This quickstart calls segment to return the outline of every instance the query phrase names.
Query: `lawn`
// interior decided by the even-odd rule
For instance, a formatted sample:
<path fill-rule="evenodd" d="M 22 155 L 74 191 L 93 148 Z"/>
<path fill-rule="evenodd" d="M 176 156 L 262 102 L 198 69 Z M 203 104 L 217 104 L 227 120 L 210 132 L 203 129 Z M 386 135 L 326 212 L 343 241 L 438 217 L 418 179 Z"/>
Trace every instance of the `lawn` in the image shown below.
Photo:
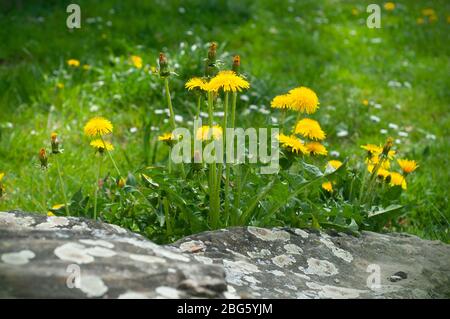
<path fill-rule="evenodd" d="M 404 231 L 426 238 L 450 242 L 450 211 L 448 207 L 449 171 L 449 141 L 450 63 L 449 57 L 450 5 L 448 1 L 396 1 L 394 10 L 386 10 L 381 1 L 381 28 L 369 29 L 366 25 L 366 6 L 374 1 L 307 0 L 303 1 L 84 1 L 80 1 L 82 24 L 80 29 L 69 30 L 66 26 L 66 3 L 59 1 L 34 1 L 17 8 L 5 0 L 0 16 L 0 171 L 5 173 L 2 182 L 6 190 L 0 200 L 0 210 L 21 209 L 45 214 L 55 205 L 65 202 L 61 184 L 71 199 L 81 188 L 78 199 L 96 191 L 97 160 L 82 127 L 95 115 L 106 116 L 114 125 L 114 157 L 122 172 L 132 173 L 126 183 L 133 186 L 142 172 L 156 180 L 159 174 L 152 169 L 166 166 L 168 149 L 156 139 L 170 127 L 162 81 L 151 70 L 157 66 L 159 51 L 166 54 L 175 75 L 170 78 L 173 103 L 178 125 L 188 123 L 196 113 L 197 104 L 194 95 L 184 89 L 185 82 L 194 76 L 203 75 L 204 61 L 210 42 L 218 42 L 218 58 L 229 66 L 233 56 L 239 54 L 241 58 L 241 70 L 251 84 L 251 89 L 238 96 L 237 124 L 242 127 L 266 127 L 280 114 L 269 107 L 273 98 L 299 85 L 314 89 L 320 99 L 320 109 L 310 117 L 319 121 L 327 135 L 324 145 L 328 148 L 328 157 L 314 162 L 321 170 L 329 159 L 347 160 L 348 167 L 364 167 L 365 151 L 359 146 L 369 143 L 383 145 L 389 136 L 394 139 L 394 147 L 401 158 L 415 159 L 420 167 L 409 177 L 407 190 L 402 192 L 396 203 L 404 207 L 387 220 L 380 231 Z M 187 232 L 164 236 L 157 230 L 172 213 L 170 204 L 148 191 L 141 194 L 150 202 L 154 199 L 163 210 L 150 211 L 136 196 L 121 196 L 117 202 L 108 202 L 108 193 L 99 197 L 100 205 L 112 213 L 103 219 L 143 233 L 153 239 L 163 241 L 177 238 Z M 59 157 L 61 180 L 54 161 L 45 173 L 40 167 L 38 155 L 40 148 L 49 146 L 51 132 L 57 132 L 65 151 Z M 296 213 L 262 221 L 257 213 L 245 223 L 256 225 L 324 226 L 328 223 L 296 223 Z M 202 203 L 197 187 L 182 192 L 179 200 L 189 202 L 195 196 Z M 114 174 L 115 169 L 111 161 L 105 159 L 102 172 Z M 254 175 L 249 185 L 267 182 L 268 177 Z M 130 61 L 132 55 L 142 57 L 143 66 L 139 68 Z M 310 206 L 325 213 L 328 208 L 313 201 Z M 70 67 L 66 62 L 70 59 L 80 60 L 80 67 Z M 297 118 L 289 114 L 285 121 L 292 126 Z M 315 199 L 325 197 L 318 184 Z M 172 224 L 174 228 L 184 228 L 182 219 Z M 174 178 L 165 181 L 166 185 L 182 183 Z M 198 231 L 209 228 L 202 225 L 189 230 Z M 54 209 L 56 214 L 65 214 L 64 210 Z M 201 220 L 203 206 L 197 214 Z M 281 186 L 274 191 L 284 192 Z M 147 218 L 154 213 L 157 219 Z"/>

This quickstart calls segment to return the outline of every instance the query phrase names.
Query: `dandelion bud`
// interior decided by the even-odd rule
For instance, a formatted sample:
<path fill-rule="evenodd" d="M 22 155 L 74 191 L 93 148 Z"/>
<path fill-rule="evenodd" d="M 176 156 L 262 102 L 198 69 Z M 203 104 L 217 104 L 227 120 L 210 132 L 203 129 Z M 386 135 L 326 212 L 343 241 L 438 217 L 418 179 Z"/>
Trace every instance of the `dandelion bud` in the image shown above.
<path fill-rule="evenodd" d="M 217 45 L 215 42 L 212 42 L 209 48 L 205 66 L 205 76 L 209 77 L 213 77 L 214 76 L 218 73 L 218 69 L 216 65 Z"/>
<path fill-rule="evenodd" d="M 53 154 L 57 154 L 60 153 L 59 146 L 59 142 L 57 137 L 57 133 L 53 132 L 52 134 L 51 132 L 51 144 L 52 152 Z"/>
<path fill-rule="evenodd" d="M 48 168 L 48 159 L 46 151 L 44 148 L 41 148 L 39 152 L 39 159 L 41 164 L 41 168 L 44 169 Z"/>
<path fill-rule="evenodd" d="M 208 59 L 211 65 L 212 64 L 216 62 L 217 47 L 217 43 L 213 42 L 210 45 L 208 52 Z"/>
<path fill-rule="evenodd" d="M 124 178 L 120 177 L 117 181 L 117 185 L 119 188 L 123 188 L 125 186 L 126 182 Z"/>
<path fill-rule="evenodd" d="M 159 64 L 160 70 L 159 68 L 159 73 L 161 77 L 166 77 L 170 75 L 170 74 L 167 57 L 166 56 L 164 53 L 160 53 L 159 58 Z"/>
<path fill-rule="evenodd" d="M 240 64 L 240 57 L 241 56 L 237 55 L 235 57 L 234 55 L 232 69 L 236 74 L 239 74 Z"/>
<path fill-rule="evenodd" d="M 382 154 L 386 157 L 388 156 L 389 152 L 393 145 L 393 138 L 391 137 L 389 137 L 386 142 L 384 146 L 383 145 L 383 149 Z"/>

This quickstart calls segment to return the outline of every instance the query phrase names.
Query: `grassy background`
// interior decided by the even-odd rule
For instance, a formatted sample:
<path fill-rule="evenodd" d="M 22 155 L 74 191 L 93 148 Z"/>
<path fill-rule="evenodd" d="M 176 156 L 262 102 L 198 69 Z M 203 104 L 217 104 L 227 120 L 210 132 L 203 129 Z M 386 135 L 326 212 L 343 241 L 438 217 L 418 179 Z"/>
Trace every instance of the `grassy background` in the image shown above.
<path fill-rule="evenodd" d="M 142 126 L 145 118 L 150 118 L 155 127 L 154 136 L 164 129 L 165 116 L 153 112 L 164 108 L 160 80 L 130 66 L 129 58 L 132 54 L 141 56 L 147 66 L 155 66 L 158 52 L 167 52 L 179 76 L 173 84 L 176 112 L 188 120 L 195 109 L 195 99 L 181 88 L 190 76 L 203 74 L 202 61 L 208 41 L 217 41 L 226 63 L 233 54 L 241 54 L 244 73 L 251 79 L 252 88 L 247 95 L 249 99 L 240 101 L 240 126 L 263 126 L 271 122 L 266 113 L 271 98 L 295 86 L 304 85 L 313 88 L 319 96 L 322 108 L 313 116 L 320 120 L 328 135 L 327 144 L 329 151 L 338 151 L 340 160 L 349 156 L 353 163 L 361 162 L 364 153 L 358 146 L 365 143 L 382 143 L 388 135 L 397 139 L 396 146 L 401 156 L 418 160 L 420 165 L 401 201 L 410 205 L 403 215 L 404 223 L 401 229 L 425 237 L 450 242 L 449 231 L 450 211 L 448 207 L 449 171 L 449 75 L 449 23 L 450 7 L 448 1 L 398 1 L 394 11 L 382 10 L 382 29 L 366 28 L 366 6 L 374 1 L 338 1 L 334 0 L 280 1 L 81 1 L 82 27 L 71 31 L 64 25 L 68 14 L 64 10 L 71 1 L 25 1 L 21 7 L 3 0 L 0 16 L 0 170 L 6 172 L 7 195 L 0 200 L 0 210 L 19 208 L 24 210 L 45 212 L 42 193 L 42 173 L 38 168 L 37 151 L 47 144 L 51 131 L 57 131 L 63 140 L 65 152 L 62 160 L 68 192 L 72 194 L 81 187 L 87 191 L 93 190 L 94 158 L 82 131 L 83 124 L 96 113 L 106 116 L 115 124 L 116 157 L 124 170 L 132 171 L 144 164 Z M 435 22 L 416 23 L 424 8 L 434 8 L 439 19 Z M 46 205 L 50 206 L 62 202 L 56 183 L 55 169 L 49 172 L 55 184 Z M 89 71 L 68 68 L 65 61 L 74 58 L 92 66 Z M 157 152 L 157 160 L 162 160 L 165 155 L 162 150 Z M 57 83 L 64 83 L 64 89 L 57 89 Z M 376 116 L 381 120 L 375 123 L 370 116 Z M 363 105 L 364 98 L 371 102 L 368 106 Z M 348 135 L 339 137 L 346 130 Z"/>

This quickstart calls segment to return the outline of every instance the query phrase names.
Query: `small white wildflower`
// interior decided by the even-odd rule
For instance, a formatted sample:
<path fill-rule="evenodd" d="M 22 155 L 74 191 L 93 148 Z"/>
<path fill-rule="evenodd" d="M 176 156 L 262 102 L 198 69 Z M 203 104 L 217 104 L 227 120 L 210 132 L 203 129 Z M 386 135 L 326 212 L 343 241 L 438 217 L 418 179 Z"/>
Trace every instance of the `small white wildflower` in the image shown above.
<path fill-rule="evenodd" d="M 182 14 L 186 13 L 186 9 L 183 7 L 179 7 L 178 10 L 179 13 Z"/>
<path fill-rule="evenodd" d="M 381 109 L 382 107 L 382 105 L 380 104 L 376 104 L 378 103 L 374 104 L 374 108 L 377 109 Z"/>
<path fill-rule="evenodd" d="M 99 110 L 99 106 L 94 104 L 92 105 L 91 106 L 89 110 L 91 111 L 89 112 L 97 112 Z"/>
<path fill-rule="evenodd" d="M 174 118 L 176 122 L 183 122 L 183 116 L 179 115 L 175 115 L 175 117 Z"/>
<path fill-rule="evenodd" d="M 135 127 L 133 127 L 129 129 L 130 133 L 134 133 L 133 134 L 137 132 L 139 130 Z"/>
<path fill-rule="evenodd" d="M 388 126 L 388 127 L 392 129 L 397 130 L 399 129 L 399 126 L 398 125 L 393 123 L 389 123 Z"/>
<path fill-rule="evenodd" d="M 387 134 L 388 132 L 388 130 L 386 129 L 380 129 L 380 133 L 383 134 Z"/>
<path fill-rule="evenodd" d="M 436 136 L 433 134 L 428 134 L 427 133 L 426 138 L 432 140 L 436 140 Z"/>
<path fill-rule="evenodd" d="M 249 101 L 249 97 L 246 95 L 244 94 L 240 96 L 240 98 L 243 102 L 244 101 L 248 102 Z"/>
<path fill-rule="evenodd" d="M 339 157 L 340 155 L 341 154 L 337 151 L 331 151 L 330 154 L 330 156 L 335 157 Z"/>
<path fill-rule="evenodd" d="M 402 137 L 408 137 L 408 133 L 403 131 L 399 131 L 401 132 L 398 132 L 398 135 Z"/>
<path fill-rule="evenodd" d="M 370 118 L 370 120 L 377 123 L 380 122 L 380 118 L 374 115 L 371 115 Z"/>
<path fill-rule="evenodd" d="M 337 136 L 340 137 L 344 137 L 348 136 L 349 132 L 346 130 L 341 130 L 337 132 Z"/>

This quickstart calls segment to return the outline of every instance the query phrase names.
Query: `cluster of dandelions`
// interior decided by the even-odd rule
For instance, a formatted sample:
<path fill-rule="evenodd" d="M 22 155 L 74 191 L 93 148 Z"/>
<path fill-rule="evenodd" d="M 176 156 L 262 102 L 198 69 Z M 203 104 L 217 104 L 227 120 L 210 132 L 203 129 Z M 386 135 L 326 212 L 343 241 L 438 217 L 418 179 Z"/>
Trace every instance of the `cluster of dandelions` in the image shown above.
<path fill-rule="evenodd" d="M 288 111 L 292 111 L 298 113 L 297 118 L 297 122 L 288 134 L 280 133 L 278 137 L 280 144 L 289 152 L 299 155 L 327 155 L 327 148 L 320 142 L 325 139 L 326 134 L 321 127 L 318 121 L 310 118 L 304 118 L 300 119 L 301 113 L 311 114 L 315 113 L 319 107 L 319 100 L 317 94 L 309 88 L 302 86 L 291 90 L 286 94 L 276 96 L 271 102 L 271 107 L 282 111 L 282 124 L 284 124 L 284 120 Z"/>
<path fill-rule="evenodd" d="M 195 116 L 195 120 L 201 119 L 202 109 L 205 100 L 207 103 L 208 125 L 200 126 L 195 133 L 194 138 L 203 142 L 222 139 L 225 146 L 227 134 L 223 134 L 224 130 L 235 127 L 237 99 L 238 93 L 249 88 L 250 84 L 239 71 L 241 62 L 239 56 L 234 56 L 230 70 L 219 70 L 217 58 L 217 43 L 211 43 L 205 62 L 204 74 L 200 77 L 195 77 L 186 82 L 185 88 L 195 94 L 197 98 L 197 108 Z M 208 165 L 208 189 L 210 205 L 209 221 L 212 228 L 219 227 L 221 216 L 225 221 L 225 225 L 230 221 L 235 222 L 238 217 L 235 211 L 230 208 L 229 198 L 230 186 L 234 181 L 230 169 L 229 160 L 225 158 L 225 164 L 213 162 Z M 175 115 L 169 88 L 169 77 L 173 74 L 170 70 L 167 58 L 164 54 L 160 54 L 158 74 L 164 81 L 167 104 L 170 112 L 170 121 L 172 129 L 177 128 L 174 119 Z M 171 147 L 179 137 L 170 132 L 166 132 L 157 138 Z M 222 96 L 223 117 L 221 123 L 217 123 L 214 114 L 219 103 L 218 96 Z M 180 168 L 181 174 L 185 176 L 184 167 L 181 163 Z M 168 169 L 171 173 L 171 161 L 169 158 L 168 163 Z M 222 188 L 223 190 L 223 200 L 221 200 Z M 225 178 L 222 177 L 225 169 Z"/>
<path fill-rule="evenodd" d="M 84 131 L 85 135 L 91 138 L 90 146 L 92 146 L 95 150 L 98 155 L 98 166 L 96 178 L 96 185 L 94 199 L 94 219 L 98 218 L 97 217 L 97 204 L 98 192 L 102 184 L 100 180 L 101 173 L 103 160 L 103 154 L 107 153 L 115 169 L 118 176 L 116 180 L 117 185 L 122 186 L 124 185 L 124 180 L 121 175 L 121 173 L 111 153 L 114 148 L 111 142 L 105 140 L 105 137 L 113 133 L 113 126 L 110 121 L 103 117 L 94 117 L 88 121 L 84 127 Z"/>
<path fill-rule="evenodd" d="M 417 169 L 419 166 L 415 160 L 403 159 L 397 159 L 397 163 L 401 172 L 393 170 L 392 163 L 396 155 L 396 151 L 390 149 L 386 152 L 386 146 L 384 147 L 372 144 L 367 144 L 360 147 L 367 151 L 366 163 L 368 172 L 374 176 L 377 176 L 380 180 L 385 182 L 391 186 L 400 186 L 406 190 L 407 188 L 407 184 L 406 177 Z"/>

